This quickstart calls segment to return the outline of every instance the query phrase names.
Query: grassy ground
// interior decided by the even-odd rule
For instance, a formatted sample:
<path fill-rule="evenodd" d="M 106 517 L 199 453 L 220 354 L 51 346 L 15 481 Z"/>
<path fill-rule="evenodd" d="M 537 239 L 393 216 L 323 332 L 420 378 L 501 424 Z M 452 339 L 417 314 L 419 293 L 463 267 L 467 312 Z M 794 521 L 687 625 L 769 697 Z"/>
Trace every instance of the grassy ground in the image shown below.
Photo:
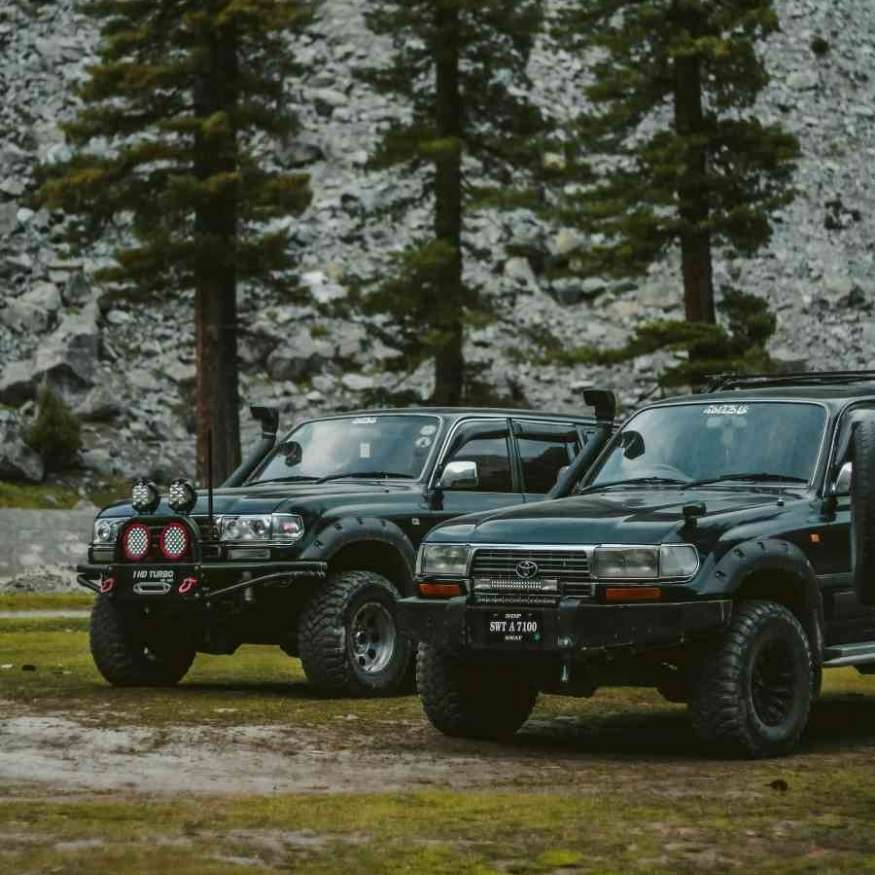
<path fill-rule="evenodd" d="M 489 788 L 465 792 L 434 790 L 396 793 L 155 798 L 123 793 L 74 793 L 64 787 L 0 785 L 0 873 L 167 873 L 176 875 L 291 872 L 320 875 L 357 871 L 451 875 L 613 873 L 695 873 L 728 869 L 740 873 L 875 873 L 875 681 L 848 670 L 831 673 L 801 753 L 789 759 L 752 763 L 708 760 L 695 747 L 682 707 L 667 704 L 651 691 L 613 689 L 586 702 L 546 697 L 518 742 L 504 746 L 445 740 L 425 726 L 416 697 L 379 701 L 319 700 L 305 683 L 298 663 L 272 648 L 244 648 L 234 657 L 199 657 L 191 674 L 177 690 L 115 690 L 100 681 L 89 658 L 85 620 L 0 620 L 0 707 L 5 715 L 66 715 L 91 726 L 221 727 L 267 725 L 302 726 L 325 734 L 325 745 L 366 752 L 380 746 L 386 755 L 413 748 L 429 759 L 466 755 L 487 776 Z"/>
<path fill-rule="evenodd" d="M 83 590 L 82 592 L 70 593 L 17 593 L 5 595 L 0 595 L 0 612 L 50 610 L 54 611 L 61 610 L 89 609 L 95 597 Z"/>
<path fill-rule="evenodd" d="M 130 482 L 113 478 L 93 483 L 86 491 L 84 496 L 72 485 L 60 483 L 56 484 L 18 484 L 0 480 L 0 508 L 37 509 L 72 509 L 84 498 L 97 507 L 102 507 L 112 502 L 126 497 L 130 491 Z"/>

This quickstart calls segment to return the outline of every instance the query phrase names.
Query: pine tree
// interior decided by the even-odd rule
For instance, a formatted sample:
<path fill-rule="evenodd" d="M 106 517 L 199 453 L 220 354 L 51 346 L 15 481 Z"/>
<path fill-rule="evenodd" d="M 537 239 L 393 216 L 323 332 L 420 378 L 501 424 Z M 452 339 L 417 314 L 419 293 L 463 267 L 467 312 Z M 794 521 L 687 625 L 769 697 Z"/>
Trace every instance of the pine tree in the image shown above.
<path fill-rule="evenodd" d="M 48 168 L 40 194 L 42 203 L 80 217 L 74 242 L 85 246 L 105 236 L 116 243 L 115 264 L 98 277 L 116 291 L 132 295 L 176 294 L 185 289 L 195 289 L 198 459 L 201 477 L 206 476 L 207 434 L 213 434 L 215 477 L 220 482 L 239 462 L 237 343 L 237 290 L 241 282 L 282 285 L 290 263 L 286 232 L 270 229 L 270 220 L 303 210 L 309 202 L 308 177 L 273 171 L 265 147 L 266 137 L 290 137 L 296 132 L 296 118 L 285 109 L 284 82 L 296 72 L 285 37 L 308 21 L 308 8 L 295 0 L 90 0 L 81 8 L 102 23 L 99 59 L 78 92 L 84 106 L 65 132 L 76 153 L 68 163 Z"/>
<path fill-rule="evenodd" d="M 465 272 L 466 221 L 482 207 L 510 207 L 529 202 L 532 193 L 517 181 L 531 179 L 538 166 L 537 139 L 543 128 L 542 116 L 528 98 L 527 61 L 543 20 L 542 0 L 371 0 L 365 18 L 373 32 L 390 37 L 393 49 L 389 62 L 382 68 L 363 70 L 363 77 L 380 91 L 401 102 L 410 112 L 409 119 L 386 130 L 370 164 L 377 169 L 394 168 L 408 176 L 425 175 L 421 196 L 397 199 L 390 212 L 398 221 L 412 208 L 429 203 L 433 228 L 396 257 L 393 277 L 362 297 L 365 312 L 387 318 L 392 328 L 381 335 L 399 354 L 390 364 L 407 371 L 431 359 L 435 367 L 434 403 L 458 404 L 465 394 L 466 376 L 463 348 L 466 326 L 488 318 L 484 300 Z"/>
<path fill-rule="evenodd" d="M 621 276 L 637 275 L 672 247 L 680 246 L 686 321 L 713 325 L 715 321 L 713 258 L 715 249 L 749 257 L 771 240 L 771 213 L 792 201 L 791 181 L 799 151 L 798 141 L 780 126 L 761 122 L 754 103 L 769 81 L 761 43 L 779 28 L 771 0 L 582 0 L 564 11 L 556 36 L 566 49 L 596 58 L 592 67 L 593 83 L 585 90 L 592 107 L 577 119 L 569 149 L 569 177 L 578 177 L 560 212 L 562 219 L 594 237 L 571 258 L 576 271 Z M 586 160 L 595 154 L 609 158 L 593 176 Z"/>

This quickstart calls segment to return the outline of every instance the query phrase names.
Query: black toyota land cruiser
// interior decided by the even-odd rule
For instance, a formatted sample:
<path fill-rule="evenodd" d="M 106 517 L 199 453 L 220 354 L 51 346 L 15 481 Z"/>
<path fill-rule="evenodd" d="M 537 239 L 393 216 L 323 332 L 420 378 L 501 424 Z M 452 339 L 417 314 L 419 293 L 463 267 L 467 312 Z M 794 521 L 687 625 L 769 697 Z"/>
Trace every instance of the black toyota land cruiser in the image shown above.
<path fill-rule="evenodd" d="M 99 593 L 92 613 L 91 648 L 97 666 L 108 682 L 118 685 L 174 684 L 186 674 L 197 652 L 231 654 L 243 643 L 272 644 L 301 659 L 309 680 L 326 693 L 353 695 L 391 694 L 411 679 L 411 644 L 396 632 L 396 598 L 412 593 L 416 546 L 434 525 L 467 513 L 541 500 L 555 485 L 558 473 L 592 454 L 595 436 L 604 435 L 592 417 L 490 409 L 421 409 L 368 411 L 305 421 L 277 443 L 277 414 L 269 408 L 252 408 L 262 425 L 262 441 L 221 488 L 198 492 L 185 480 L 173 481 L 164 497 L 147 480 L 135 483 L 131 501 L 107 507 L 96 519 L 88 564 L 79 566 L 79 582 Z"/>
<path fill-rule="evenodd" d="M 436 727 L 450 736 L 497 737 L 513 734 L 529 716 L 539 691 L 589 697 L 600 686 L 652 686 L 672 701 L 687 701 L 696 731 L 712 748 L 753 756 L 779 755 L 792 751 L 806 726 L 811 702 L 819 693 L 822 667 L 855 666 L 865 675 L 875 670 L 875 372 L 724 378 L 710 393 L 661 401 L 636 412 L 564 498 L 460 519 L 434 529 L 418 554 L 418 595 L 400 602 L 399 621 L 402 631 L 419 642 L 418 685 L 426 713 Z"/>

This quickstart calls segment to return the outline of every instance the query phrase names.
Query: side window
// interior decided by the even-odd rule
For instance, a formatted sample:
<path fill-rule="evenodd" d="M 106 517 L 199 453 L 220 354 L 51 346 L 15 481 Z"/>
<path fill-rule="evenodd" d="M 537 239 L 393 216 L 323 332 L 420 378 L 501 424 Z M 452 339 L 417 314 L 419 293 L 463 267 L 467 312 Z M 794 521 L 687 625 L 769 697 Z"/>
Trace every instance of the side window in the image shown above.
<path fill-rule="evenodd" d="M 476 429 L 463 432 L 460 443 L 447 459 L 448 462 L 475 462 L 478 468 L 479 485 L 475 488 L 467 487 L 464 491 L 507 493 L 514 492 L 507 430 L 494 428 Z"/>
<path fill-rule="evenodd" d="M 571 463 L 581 450 L 580 436 L 576 429 L 570 427 L 564 428 L 557 426 L 537 427 L 526 423 L 518 428 L 517 441 L 523 472 L 523 487 L 525 491 L 544 496 L 555 486 L 560 470 Z"/>

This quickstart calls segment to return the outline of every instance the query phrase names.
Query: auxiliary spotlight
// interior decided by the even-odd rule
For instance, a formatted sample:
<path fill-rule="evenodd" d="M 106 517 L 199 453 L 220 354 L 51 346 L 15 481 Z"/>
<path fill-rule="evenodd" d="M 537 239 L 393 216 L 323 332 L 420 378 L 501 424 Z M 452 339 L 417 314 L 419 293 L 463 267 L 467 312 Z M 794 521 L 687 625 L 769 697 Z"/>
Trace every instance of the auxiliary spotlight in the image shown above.
<path fill-rule="evenodd" d="M 180 514 L 188 514 L 195 506 L 197 499 L 197 495 L 195 489 L 189 481 L 182 479 L 177 479 L 172 482 L 169 488 L 168 501 L 169 506 L 176 512 Z"/>
<path fill-rule="evenodd" d="M 150 481 L 142 479 L 135 482 L 132 489 L 131 502 L 132 506 L 138 513 L 149 514 L 153 513 L 157 508 L 160 502 L 160 495 L 155 485 Z"/>

